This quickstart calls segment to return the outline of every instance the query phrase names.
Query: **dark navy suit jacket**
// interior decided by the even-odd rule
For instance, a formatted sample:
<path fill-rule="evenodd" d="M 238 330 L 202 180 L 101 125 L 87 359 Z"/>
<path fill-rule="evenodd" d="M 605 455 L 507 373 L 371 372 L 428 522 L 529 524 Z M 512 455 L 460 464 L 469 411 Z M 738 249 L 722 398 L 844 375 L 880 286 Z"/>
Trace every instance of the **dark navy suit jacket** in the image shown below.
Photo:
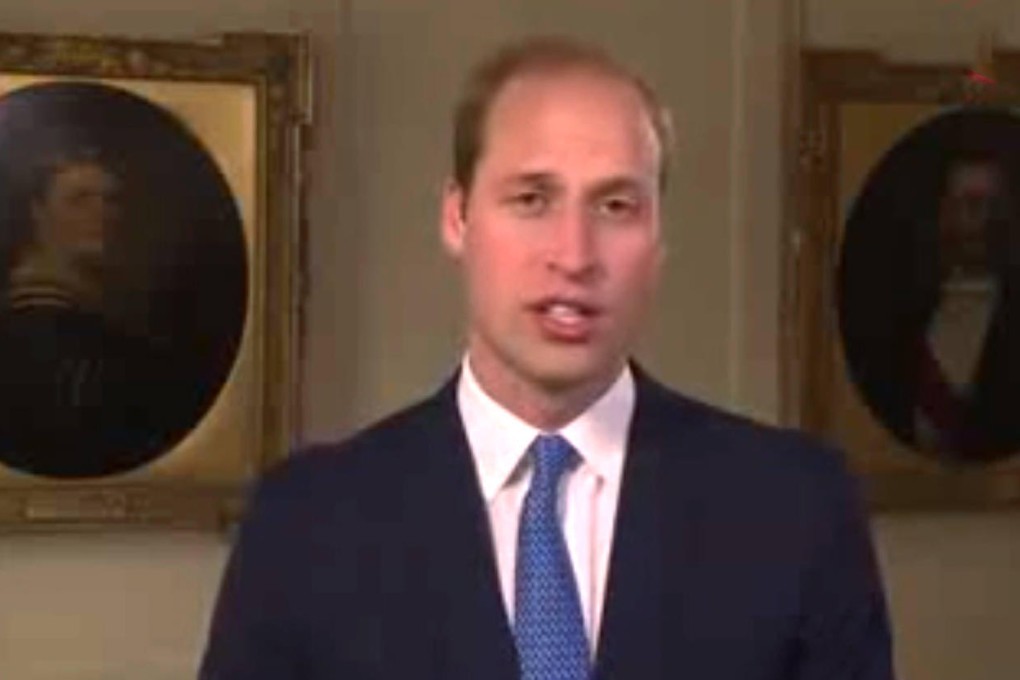
<path fill-rule="evenodd" d="M 622 484 L 595 670 L 598 680 L 887 680 L 892 677 L 889 624 L 866 521 L 856 489 L 838 456 L 798 434 L 756 425 L 671 392 L 636 369 L 637 396 Z M 253 499 L 226 571 L 201 669 L 202 680 L 512 680 L 518 677 L 513 639 L 501 597 L 487 514 L 456 405 L 455 378 L 429 399 L 383 421 L 342 444 L 322 446 L 293 457 L 265 477 Z"/>

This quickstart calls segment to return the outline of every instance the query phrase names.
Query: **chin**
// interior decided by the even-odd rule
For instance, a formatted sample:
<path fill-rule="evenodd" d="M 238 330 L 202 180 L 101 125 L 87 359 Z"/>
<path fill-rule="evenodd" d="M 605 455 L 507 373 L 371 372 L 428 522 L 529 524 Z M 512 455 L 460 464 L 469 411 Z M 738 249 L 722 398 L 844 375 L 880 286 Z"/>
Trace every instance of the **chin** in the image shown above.
<path fill-rule="evenodd" d="M 571 356 L 567 354 L 554 353 L 531 365 L 531 372 L 536 382 L 553 391 L 567 390 L 607 379 L 608 374 L 614 373 L 621 362 L 585 353 L 581 356 Z"/>

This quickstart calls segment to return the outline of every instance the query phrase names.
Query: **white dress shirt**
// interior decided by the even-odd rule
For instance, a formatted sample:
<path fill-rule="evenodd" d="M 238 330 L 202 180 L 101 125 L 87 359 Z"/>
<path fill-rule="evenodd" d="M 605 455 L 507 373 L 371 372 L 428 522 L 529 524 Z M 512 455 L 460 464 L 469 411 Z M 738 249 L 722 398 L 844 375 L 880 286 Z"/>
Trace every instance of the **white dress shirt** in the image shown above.
<path fill-rule="evenodd" d="M 592 654 L 596 652 L 618 498 L 628 435 L 635 399 L 634 379 L 627 366 L 611 387 L 582 414 L 558 431 L 578 452 L 582 462 L 565 474 L 560 492 L 561 514 L 567 546 L 573 566 Z M 531 462 L 525 455 L 529 446 L 543 432 L 520 419 L 491 398 L 478 383 L 466 356 L 463 362 L 458 387 L 458 405 L 487 507 L 503 598 L 510 623 L 514 620 L 515 565 L 519 517 L 531 475 Z"/>
<path fill-rule="evenodd" d="M 988 280 L 961 279 L 945 284 L 939 306 L 929 326 L 928 337 L 934 355 L 942 369 L 948 382 L 961 393 L 969 390 L 981 357 L 991 322 L 996 297 L 993 283 Z"/>

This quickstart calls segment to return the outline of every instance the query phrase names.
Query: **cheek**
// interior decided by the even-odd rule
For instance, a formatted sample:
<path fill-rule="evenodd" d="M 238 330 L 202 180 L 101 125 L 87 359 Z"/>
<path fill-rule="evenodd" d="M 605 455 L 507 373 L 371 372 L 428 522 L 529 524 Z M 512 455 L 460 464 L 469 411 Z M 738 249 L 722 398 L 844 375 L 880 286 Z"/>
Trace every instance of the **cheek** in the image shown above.
<path fill-rule="evenodd" d="M 97 212 L 89 206 L 76 206 L 74 207 L 67 207 L 61 210 L 55 215 L 57 223 L 73 227 L 94 222 L 97 216 Z"/>
<path fill-rule="evenodd" d="M 498 285 L 505 285 L 505 279 L 519 279 L 524 276 L 529 266 L 529 250 L 524 243 L 497 229 L 478 228 L 465 240 L 465 253 L 470 266 L 475 270 L 475 275 L 483 281 L 491 281 Z"/>
<path fill-rule="evenodd" d="M 617 264 L 617 269 L 620 273 L 620 287 L 624 296 L 637 301 L 651 293 L 657 285 L 661 263 L 661 251 L 658 246 L 643 243 L 634 245 L 628 249 L 619 251 L 620 255 Z"/>
<path fill-rule="evenodd" d="M 73 214 L 60 210 L 53 210 L 46 214 L 45 224 L 49 232 L 55 235 L 61 235 L 73 230 L 74 225 L 76 221 Z"/>
<path fill-rule="evenodd" d="M 489 238 L 482 234 L 477 234 L 465 243 L 465 264 L 467 268 L 472 298 L 483 313 L 505 308 L 514 304 L 523 288 L 526 268 L 523 253 L 511 243 Z"/>

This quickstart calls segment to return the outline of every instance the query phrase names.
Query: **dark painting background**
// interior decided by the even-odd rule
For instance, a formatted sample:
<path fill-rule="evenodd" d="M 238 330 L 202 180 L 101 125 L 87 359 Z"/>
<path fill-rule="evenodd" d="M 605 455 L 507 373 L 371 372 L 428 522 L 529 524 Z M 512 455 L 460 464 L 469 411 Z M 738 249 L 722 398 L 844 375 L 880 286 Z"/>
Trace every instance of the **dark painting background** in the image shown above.
<path fill-rule="evenodd" d="M 246 316 L 248 267 L 243 229 L 237 208 L 224 177 L 200 142 L 172 114 L 133 94 L 103 84 L 65 81 L 25 87 L 0 98 L 0 295 L 4 288 L 17 245 L 25 238 L 28 205 L 27 192 L 34 167 L 66 149 L 84 146 L 99 148 L 122 183 L 123 227 L 104 250 L 109 269 L 103 312 L 112 323 L 170 346 L 180 361 L 179 384 L 189 400 L 188 417 L 176 421 L 138 451 L 117 453 L 110 465 L 49 465 L 40 459 L 41 452 L 13 450 L 0 439 L 0 461 L 19 469 L 54 476 L 95 476 L 130 469 L 161 456 L 198 423 L 224 384 L 235 359 Z M 133 385 L 141 400 L 151 398 L 152 385 Z M 89 442 L 78 442 L 88 456 L 103 458 L 104 451 L 89 450 Z M 8 392 L 0 401 L 18 398 Z"/>

